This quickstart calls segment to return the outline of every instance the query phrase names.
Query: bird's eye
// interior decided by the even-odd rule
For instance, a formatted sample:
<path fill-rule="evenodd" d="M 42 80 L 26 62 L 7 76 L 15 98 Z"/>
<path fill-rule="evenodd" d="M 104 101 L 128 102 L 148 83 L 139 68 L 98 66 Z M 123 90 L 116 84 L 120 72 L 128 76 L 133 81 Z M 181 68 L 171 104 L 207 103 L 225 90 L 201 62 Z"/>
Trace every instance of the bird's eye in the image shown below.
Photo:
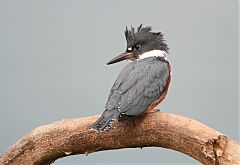
<path fill-rule="evenodd" d="M 140 45 L 136 45 L 135 48 L 138 49 L 140 48 Z"/>

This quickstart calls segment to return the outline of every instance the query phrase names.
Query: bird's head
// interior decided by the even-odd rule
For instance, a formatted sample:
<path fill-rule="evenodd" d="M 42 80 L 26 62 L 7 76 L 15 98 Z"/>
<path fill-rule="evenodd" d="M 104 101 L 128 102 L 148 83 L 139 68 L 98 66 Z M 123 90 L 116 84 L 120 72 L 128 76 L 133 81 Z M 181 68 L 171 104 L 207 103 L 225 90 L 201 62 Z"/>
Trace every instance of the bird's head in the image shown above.
<path fill-rule="evenodd" d="M 168 47 L 166 43 L 164 41 L 163 34 L 160 32 L 151 32 L 152 28 L 150 26 L 144 27 L 142 27 L 142 23 L 136 30 L 132 27 L 129 30 L 126 26 L 125 35 L 127 43 L 127 48 L 125 52 L 119 55 L 108 62 L 107 65 L 108 65 L 125 60 L 129 60 L 134 61 L 140 59 L 147 58 L 145 57 L 159 56 L 164 58 L 165 59 L 168 52 Z"/>

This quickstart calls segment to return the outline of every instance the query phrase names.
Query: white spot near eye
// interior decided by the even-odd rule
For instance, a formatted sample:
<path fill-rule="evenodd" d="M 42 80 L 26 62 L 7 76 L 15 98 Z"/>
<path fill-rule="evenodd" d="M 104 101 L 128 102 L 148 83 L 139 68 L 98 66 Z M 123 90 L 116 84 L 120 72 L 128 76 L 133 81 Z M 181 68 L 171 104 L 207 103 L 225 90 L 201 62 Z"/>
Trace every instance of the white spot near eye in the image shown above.
<path fill-rule="evenodd" d="M 128 51 L 132 51 L 132 47 L 128 47 L 127 49 Z"/>

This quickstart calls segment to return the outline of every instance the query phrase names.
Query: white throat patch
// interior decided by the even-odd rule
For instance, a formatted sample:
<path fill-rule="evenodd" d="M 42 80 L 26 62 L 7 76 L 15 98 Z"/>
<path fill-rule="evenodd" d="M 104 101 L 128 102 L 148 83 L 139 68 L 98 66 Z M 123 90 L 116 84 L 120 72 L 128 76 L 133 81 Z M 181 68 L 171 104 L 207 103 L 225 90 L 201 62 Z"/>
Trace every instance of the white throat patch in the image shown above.
<path fill-rule="evenodd" d="M 150 57 L 161 57 L 165 60 L 167 60 L 167 52 L 166 51 L 158 50 L 152 50 L 147 52 L 146 52 L 140 55 L 139 54 L 139 59 L 142 59 Z"/>

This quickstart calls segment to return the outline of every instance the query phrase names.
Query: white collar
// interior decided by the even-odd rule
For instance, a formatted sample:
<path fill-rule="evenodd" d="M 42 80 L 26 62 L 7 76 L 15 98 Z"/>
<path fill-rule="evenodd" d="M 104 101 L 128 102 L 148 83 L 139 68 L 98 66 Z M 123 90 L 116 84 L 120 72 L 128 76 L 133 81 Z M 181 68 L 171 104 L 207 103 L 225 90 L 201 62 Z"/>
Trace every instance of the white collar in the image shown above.
<path fill-rule="evenodd" d="M 146 52 L 140 55 L 139 54 L 139 59 L 142 59 L 150 57 L 161 57 L 165 60 L 167 60 L 167 52 L 162 50 L 153 50 Z"/>

